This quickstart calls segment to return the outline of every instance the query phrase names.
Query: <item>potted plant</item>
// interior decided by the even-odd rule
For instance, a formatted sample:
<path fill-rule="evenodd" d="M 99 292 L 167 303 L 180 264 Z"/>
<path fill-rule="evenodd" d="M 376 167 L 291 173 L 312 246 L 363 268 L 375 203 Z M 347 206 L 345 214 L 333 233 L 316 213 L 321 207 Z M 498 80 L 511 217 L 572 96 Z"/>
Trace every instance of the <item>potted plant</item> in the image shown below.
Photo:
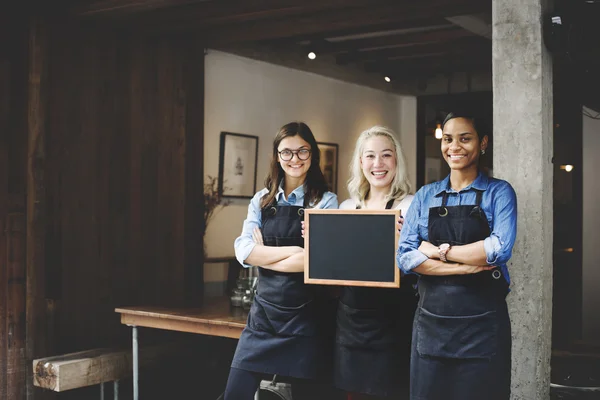
<path fill-rule="evenodd" d="M 218 187 L 218 177 L 214 177 L 208 174 L 204 182 L 204 221 L 202 235 L 205 259 L 207 254 L 204 240 L 207 228 L 209 223 L 214 216 L 225 207 L 231 203 L 231 200 L 223 198 L 222 193 L 219 192 Z M 227 190 L 227 187 L 223 187 L 223 191 Z"/>

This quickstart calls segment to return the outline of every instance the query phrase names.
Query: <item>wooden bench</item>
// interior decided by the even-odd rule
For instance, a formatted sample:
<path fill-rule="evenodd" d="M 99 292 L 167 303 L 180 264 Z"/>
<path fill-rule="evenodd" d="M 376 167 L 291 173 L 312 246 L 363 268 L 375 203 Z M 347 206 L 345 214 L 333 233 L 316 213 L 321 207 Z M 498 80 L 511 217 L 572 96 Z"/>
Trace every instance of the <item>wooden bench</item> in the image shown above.
<path fill-rule="evenodd" d="M 118 381 L 132 375 L 132 367 L 131 352 L 127 350 L 103 349 L 94 349 L 85 351 L 38 359 L 33 361 L 33 371 L 34 385 L 43 388 L 59 392 L 95 385 L 100 385 L 100 398 L 104 400 L 104 383 L 113 382 L 113 398 L 118 400 Z"/>
<path fill-rule="evenodd" d="M 117 400 L 119 392 L 119 380 L 133 376 L 132 353 L 130 349 L 120 349 L 101 348 L 33 360 L 33 374 L 34 386 L 59 392 L 95 385 L 100 385 L 100 399 L 104 400 L 104 383 L 113 382 L 113 398 Z M 176 343 L 171 343 L 146 347 L 138 362 L 140 367 L 147 367 L 156 363 L 162 356 L 171 355 L 182 351 L 181 345 Z"/>

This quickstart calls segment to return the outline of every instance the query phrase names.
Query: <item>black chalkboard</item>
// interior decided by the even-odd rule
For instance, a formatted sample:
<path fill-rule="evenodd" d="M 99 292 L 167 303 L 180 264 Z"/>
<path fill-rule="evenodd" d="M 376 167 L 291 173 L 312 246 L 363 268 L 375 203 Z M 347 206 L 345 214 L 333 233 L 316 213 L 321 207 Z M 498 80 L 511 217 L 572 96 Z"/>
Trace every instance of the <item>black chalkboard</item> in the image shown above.
<path fill-rule="evenodd" d="M 305 283 L 354 286 L 399 287 L 400 282 L 399 278 L 400 274 L 395 261 L 395 256 L 398 239 L 396 224 L 401 210 L 339 210 L 307 209 L 305 215 Z"/>

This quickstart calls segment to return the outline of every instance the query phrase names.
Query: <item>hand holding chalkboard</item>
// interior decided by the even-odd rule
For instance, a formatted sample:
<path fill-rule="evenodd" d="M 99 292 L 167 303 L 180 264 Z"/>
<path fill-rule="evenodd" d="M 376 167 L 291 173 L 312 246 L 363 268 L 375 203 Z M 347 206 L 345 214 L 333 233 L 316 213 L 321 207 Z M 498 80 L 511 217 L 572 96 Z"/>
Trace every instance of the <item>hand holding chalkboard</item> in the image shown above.
<path fill-rule="evenodd" d="M 395 255 L 399 234 L 397 228 L 401 210 L 325 210 L 307 209 L 305 216 L 305 283 L 315 284 L 355 286 L 400 287 L 400 274 L 395 261 Z"/>

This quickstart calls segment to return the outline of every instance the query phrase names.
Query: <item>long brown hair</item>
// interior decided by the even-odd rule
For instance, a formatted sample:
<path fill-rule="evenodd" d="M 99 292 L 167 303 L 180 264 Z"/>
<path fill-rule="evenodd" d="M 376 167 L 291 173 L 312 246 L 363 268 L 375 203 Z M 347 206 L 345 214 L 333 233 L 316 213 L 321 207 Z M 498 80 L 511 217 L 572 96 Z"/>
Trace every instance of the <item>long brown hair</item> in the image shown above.
<path fill-rule="evenodd" d="M 288 137 L 293 137 L 298 135 L 310 145 L 311 149 L 311 164 L 304 183 L 305 199 L 308 200 L 308 205 L 314 205 L 320 201 L 323 195 L 327 190 L 327 184 L 320 168 L 320 152 L 315 138 L 309 127 L 304 122 L 292 122 L 283 126 L 278 132 L 273 143 L 273 150 L 269 173 L 265 180 L 265 186 L 269 191 L 261 200 L 261 208 L 267 207 L 273 203 L 280 185 L 284 183 L 285 174 L 278 160 L 278 147 L 282 140 Z"/>

